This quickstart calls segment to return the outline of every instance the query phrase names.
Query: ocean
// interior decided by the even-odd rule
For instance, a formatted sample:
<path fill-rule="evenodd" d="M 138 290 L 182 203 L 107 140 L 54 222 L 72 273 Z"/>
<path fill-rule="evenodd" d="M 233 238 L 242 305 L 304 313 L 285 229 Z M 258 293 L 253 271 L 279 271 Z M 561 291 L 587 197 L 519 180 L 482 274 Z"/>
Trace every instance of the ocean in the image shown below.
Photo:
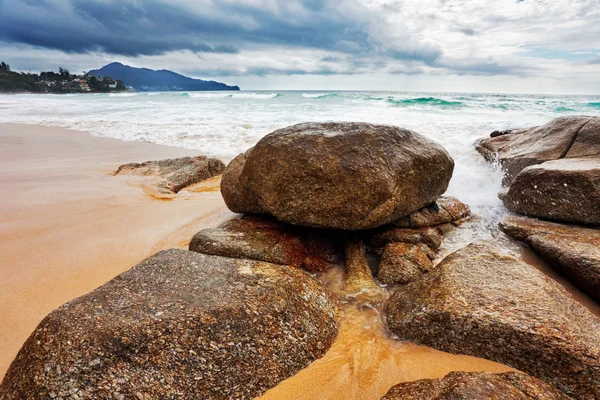
<path fill-rule="evenodd" d="M 296 123 L 310 121 L 361 121 L 396 125 L 412 129 L 442 144 L 452 155 L 457 164 L 448 192 L 470 205 L 478 216 L 471 224 L 479 224 L 463 231 L 456 245 L 492 233 L 498 221 L 506 212 L 497 196 L 501 186 L 501 174 L 498 169 L 486 163 L 473 147 L 474 142 L 494 130 L 534 126 L 565 115 L 600 115 L 600 96 L 580 96 L 383 92 L 242 91 L 238 92 L 165 92 L 55 95 L 21 94 L 0 96 L 0 123 L 9 122 L 57 126 L 86 131 L 93 135 L 131 141 L 143 141 L 198 150 L 199 154 L 229 159 L 246 150 L 271 131 Z"/>

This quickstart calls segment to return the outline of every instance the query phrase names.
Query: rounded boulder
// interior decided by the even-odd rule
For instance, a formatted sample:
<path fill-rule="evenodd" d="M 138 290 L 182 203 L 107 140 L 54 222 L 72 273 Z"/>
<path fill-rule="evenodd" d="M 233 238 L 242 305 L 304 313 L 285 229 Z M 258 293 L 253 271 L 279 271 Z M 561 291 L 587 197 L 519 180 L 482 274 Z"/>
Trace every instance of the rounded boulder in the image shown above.
<path fill-rule="evenodd" d="M 370 229 L 392 222 L 432 203 L 445 192 L 453 173 L 454 161 L 442 146 L 413 131 L 393 126 L 358 123 L 303 123 L 278 130 L 262 138 L 256 146 L 229 166 L 224 173 L 221 190 L 226 203 L 232 211 L 242 213 L 251 212 L 271 215 L 284 222 L 311 227 L 350 230 Z"/>

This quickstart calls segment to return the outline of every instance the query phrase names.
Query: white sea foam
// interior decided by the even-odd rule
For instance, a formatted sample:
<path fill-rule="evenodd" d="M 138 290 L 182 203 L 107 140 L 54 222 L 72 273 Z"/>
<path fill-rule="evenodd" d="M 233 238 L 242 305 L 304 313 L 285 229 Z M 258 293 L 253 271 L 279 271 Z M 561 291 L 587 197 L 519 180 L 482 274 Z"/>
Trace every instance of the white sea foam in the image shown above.
<path fill-rule="evenodd" d="M 203 154 L 225 158 L 231 158 L 253 146 L 261 137 L 278 128 L 305 121 L 362 121 L 398 125 L 412 129 L 442 144 L 455 160 L 455 171 L 448 192 L 471 205 L 476 213 L 482 217 L 471 224 L 476 229 L 462 229 L 450 243 L 457 246 L 479 237 L 486 237 L 505 211 L 497 197 L 501 182 L 501 173 L 485 162 L 473 147 L 474 141 L 496 129 L 506 129 L 541 124 L 559 116 L 579 114 L 600 115 L 600 96 L 561 96 L 405 93 L 359 92 L 152 92 L 91 95 L 48 95 L 26 94 L 0 96 L 0 121 L 58 126 L 87 131 L 94 135 L 130 141 L 136 140 L 194 149 Z"/>
<path fill-rule="evenodd" d="M 303 93 L 302 96 L 303 98 L 310 99 L 319 99 L 327 97 L 336 97 L 338 96 L 337 93 Z"/>

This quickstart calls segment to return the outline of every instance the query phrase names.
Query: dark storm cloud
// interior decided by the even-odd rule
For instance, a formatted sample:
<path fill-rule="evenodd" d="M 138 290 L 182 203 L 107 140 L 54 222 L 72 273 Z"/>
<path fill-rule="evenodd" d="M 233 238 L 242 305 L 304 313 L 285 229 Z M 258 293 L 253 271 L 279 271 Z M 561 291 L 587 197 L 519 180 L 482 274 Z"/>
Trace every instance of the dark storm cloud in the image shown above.
<path fill-rule="evenodd" d="M 342 49 L 347 52 L 368 51 L 368 35 L 350 23 L 324 10 L 326 6 L 324 0 L 303 0 L 301 4 L 306 17 L 299 20 L 297 15 L 281 14 L 268 9 L 237 2 L 213 2 L 203 13 L 194 7 L 194 2 L 168 3 L 156 0 L 133 1 L 113 0 L 0 0 L 0 40 L 60 50 L 71 53 L 87 53 L 97 51 L 129 56 L 162 54 L 170 51 L 187 50 L 198 52 L 212 52 L 237 53 L 240 44 L 253 43 L 280 44 L 290 46 L 301 46 L 325 49 L 336 49 L 340 43 L 352 44 Z"/>

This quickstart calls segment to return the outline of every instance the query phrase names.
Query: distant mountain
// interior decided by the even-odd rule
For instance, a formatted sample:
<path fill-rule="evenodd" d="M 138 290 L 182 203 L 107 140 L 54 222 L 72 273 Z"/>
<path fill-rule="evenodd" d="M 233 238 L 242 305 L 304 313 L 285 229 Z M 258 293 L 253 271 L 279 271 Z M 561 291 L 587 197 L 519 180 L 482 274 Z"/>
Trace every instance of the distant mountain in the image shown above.
<path fill-rule="evenodd" d="M 238 86 L 231 86 L 215 81 L 206 81 L 187 77 L 168 70 L 153 70 L 145 68 L 135 68 L 115 62 L 96 70 L 87 72 L 91 75 L 99 77 L 109 77 L 116 80 L 121 80 L 126 86 L 130 86 L 139 91 L 176 91 L 180 90 L 195 91 L 205 91 L 240 90 Z"/>

